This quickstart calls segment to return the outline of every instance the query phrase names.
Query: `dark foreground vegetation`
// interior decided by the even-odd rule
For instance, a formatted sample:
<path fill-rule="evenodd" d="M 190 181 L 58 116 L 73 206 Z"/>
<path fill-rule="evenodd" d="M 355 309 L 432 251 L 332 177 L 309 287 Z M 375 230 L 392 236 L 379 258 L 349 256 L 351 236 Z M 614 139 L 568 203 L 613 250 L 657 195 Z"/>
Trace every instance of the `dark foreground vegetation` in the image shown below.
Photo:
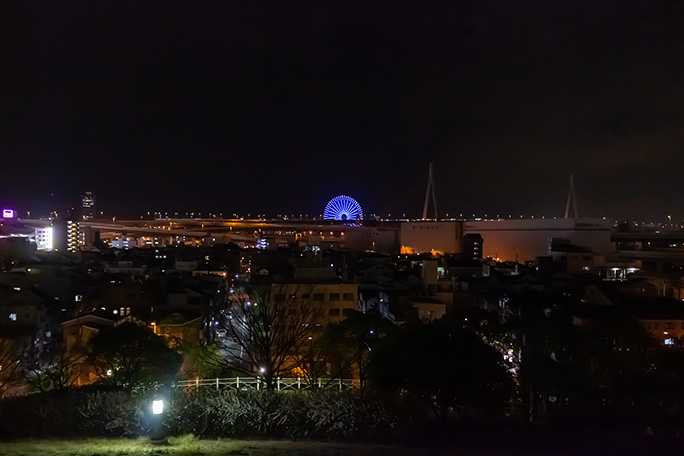
<path fill-rule="evenodd" d="M 549 424 L 534 424 L 491 416 L 476 416 L 454 413 L 448 420 L 438 419 L 420 403 L 409 399 L 361 397 L 354 393 L 325 390 L 293 392 L 200 389 L 170 392 L 165 422 L 166 430 L 170 436 L 207 440 L 226 439 L 284 439 L 298 441 L 341 441 L 370 444 L 399 445 L 410 448 L 430 448 L 436 451 L 486 452 L 493 454 L 546 454 L 551 451 L 555 454 L 652 454 L 656 451 L 680 447 L 684 441 L 676 432 L 680 423 L 672 416 L 657 416 L 636 408 L 630 410 L 601 407 L 580 413 L 565 413 Z M 55 394 L 39 394 L 5 399 L 0 402 L 0 434 L 5 442 L 0 448 L 0 455 L 23 454 L 47 454 L 37 450 L 26 450 L 26 445 L 39 439 L 77 439 L 106 437 L 131 441 L 149 434 L 151 426 L 150 405 L 152 394 L 138 394 L 121 391 L 72 391 Z M 187 454 L 233 454 L 229 451 L 197 449 Z M 120 450 L 115 454 L 141 454 L 140 450 Z M 335 454 L 367 454 L 338 449 Z M 109 454 L 105 451 L 86 450 L 86 454 Z M 158 454 L 186 454 L 169 450 Z M 255 450 L 239 454 L 261 454 Z M 323 450 L 310 454 L 331 454 Z M 309 454 L 301 450 L 291 454 Z"/>
<path fill-rule="evenodd" d="M 252 350 L 256 366 L 264 366 L 259 390 L 234 390 L 211 387 L 180 388 L 177 381 L 182 357 L 147 328 L 126 323 L 92 338 L 85 360 L 101 375 L 99 382 L 77 390 L 58 379 L 69 378 L 69 363 L 55 363 L 54 375 L 41 382 L 37 375 L 31 378 L 35 393 L 0 400 L 0 438 L 7 440 L 107 438 L 133 439 L 151 434 L 151 402 L 157 396 L 165 397 L 164 428 L 169 436 L 191 435 L 201 439 L 285 439 L 299 441 L 345 441 L 403 445 L 420 448 L 508 454 L 512 451 L 537 454 L 653 454 L 684 446 L 684 345 L 678 339 L 667 345 L 651 338 L 635 318 L 602 310 L 589 323 L 578 325 L 571 312 L 560 305 L 553 309 L 529 299 L 505 319 L 478 309 L 432 321 L 416 321 L 399 327 L 383 325 L 376 315 L 357 314 L 325 330 L 301 358 L 310 361 L 299 370 L 309 376 L 301 380 L 309 389 L 279 392 L 273 374 L 278 363 L 257 350 L 272 345 L 244 343 L 244 351 Z M 326 390 L 326 384 L 353 374 L 359 378 L 357 391 Z M 324 378 L 315 368 L 317 359 L 328 359 L 336 377 Z M 194 377 L 209 377 L 195 366 L 184 359 Z M 267 331 L 261 328 L 253 338 L 258 342 Z M 214 361 L 215 355 L 197 359 Z"/>
<path fill-rule="evenodd" d="M 401 423 L 400 416 L 376 400 L 362 399 L 353 393 L 330 391 L 293 392 L 216 390 L 207 388 L 189 391 L 172 391 L 167 394 L 168 402 L 164 419 L 168 432 L 173 435 L 192 434 L 203 437 L 258 438 L 279 438 L 298 439 L 303 438 L 342 439 L 351 437 L 378 440 L 388 439 L 395 435 Z M 147 435 L 151 425 L 150 405 L 153 395 L 129 393 L 122 391 L 76 391 L 57 394 L 38 394 L 4 399 L 0 404 L 0 431 L 5 438 L 90 437 L 134 437 Z"/>

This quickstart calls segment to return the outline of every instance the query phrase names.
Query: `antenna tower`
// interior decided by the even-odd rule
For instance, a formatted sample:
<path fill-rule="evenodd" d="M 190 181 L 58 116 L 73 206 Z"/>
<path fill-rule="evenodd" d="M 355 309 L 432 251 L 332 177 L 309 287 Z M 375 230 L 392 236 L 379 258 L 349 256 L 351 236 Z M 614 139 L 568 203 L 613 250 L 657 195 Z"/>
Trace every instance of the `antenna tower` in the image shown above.
<path fill-rule="evenodd" d="M 433 164 L 431 161 L 429 164 L 429 169 L 428 182 L 426 192 L 422 218 L 423 220 L 427 219 L 428 208 L 429 204 L 430 196 L 431 194 L 434 210 L 434 218 L 438 220 L 435 192 L 434 178 L 433 169 Z"/>

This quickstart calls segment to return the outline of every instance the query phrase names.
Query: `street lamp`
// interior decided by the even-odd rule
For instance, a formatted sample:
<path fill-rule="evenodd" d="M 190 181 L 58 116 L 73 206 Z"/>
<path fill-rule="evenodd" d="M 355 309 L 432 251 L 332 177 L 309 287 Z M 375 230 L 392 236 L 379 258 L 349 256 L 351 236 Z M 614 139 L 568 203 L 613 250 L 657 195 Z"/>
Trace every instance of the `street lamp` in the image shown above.
<path fill-rule="evenodd" d="M 257 377 L 257 390 L 262 389 L 260 388 L 264 387 L 265 381 L 265 375 L 266 369 L 263 367 L 259 367 L 259 371 L 261 375 Z"/>
<path fill-rule="evenodd" d="M 158 445 L 168 443 L 164 430 L 163 424 L 164 420 L 164 401 L 162 397 L 156 396 L 152 402 L 151 410 L 152 414 L 151 418 L 151 422 L 150 443 Z"/>
<path fill-rule="evenodd" d="M 164 404 L 164 403 L 163 399 L 155 399 L 152 404 L 152 411 L 153 415 L 159 415 L 163 414 Z"/>

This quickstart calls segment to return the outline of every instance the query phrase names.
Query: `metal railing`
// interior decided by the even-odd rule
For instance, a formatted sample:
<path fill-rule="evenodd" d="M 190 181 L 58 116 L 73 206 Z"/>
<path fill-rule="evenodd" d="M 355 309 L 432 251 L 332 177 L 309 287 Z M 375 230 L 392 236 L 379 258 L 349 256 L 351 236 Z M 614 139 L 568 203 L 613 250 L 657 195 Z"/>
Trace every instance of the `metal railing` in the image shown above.
<path fill-rule="evenodd" d="M 299 377 L 297 378 L 277 378 L 273 380 L 274 389 L 281 391 L 292 390 L 325 389 L 351 390 L 359 388 L 359 381 L 351 379 L 318 379 L 314 381 L 309 381 L 303 378 Z M 187 389 L 191 388 L 210 387 L 218 389 L 259 390 L 266 389 L 266 383 L 262 378 L 254 377 L 234 377 L 230 378 L 198 379 L 178 381 L 177 386 Z"/>

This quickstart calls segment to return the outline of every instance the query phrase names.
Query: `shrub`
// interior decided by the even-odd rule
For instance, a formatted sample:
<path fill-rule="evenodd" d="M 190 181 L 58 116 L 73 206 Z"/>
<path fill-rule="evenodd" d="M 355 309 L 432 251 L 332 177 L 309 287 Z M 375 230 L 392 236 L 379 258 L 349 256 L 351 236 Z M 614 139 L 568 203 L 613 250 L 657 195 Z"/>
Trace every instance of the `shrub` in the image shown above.
<path fill-rule="evenodd" d="M 176 396 L 169 422 L 174 434 L 191 433 L 204 436 L 245 438 L 249 437 L 294 438 L 343 438 L 353 435 L 359 437 L 376 437 L 392 433 L 398 425 L 397 417 L 377 401 L 363 401 L 355 394 L 343 392 L 322 391 L 279 392 L 271 391 L 198 390 Z"/>
<path fill-rule="evenodd" d="M 117 437 L 124 436 L 131 437 L 145 434 L 146 428 L 142 402 L 129 394 L 122 391 L 116 392 L 97 392 L 81 395 L 76 405 L 75 410 L 78 415 L 78 424 L 79 434 L 84 434 L 90 436 L 110 436 Z"/>
<path fill-rule="evenodd" d="M 166 425 L 173 435 L 191 434 L 208 437 L 259 438 L 315 438 L 337 439 L 353 437 L 359 439 L 391 436 L 396 431 L 400 420 L 378 400 L 363 400 L 354 393 L 323 390 L 286 392 L 201 389 L 191 391 L 173 390 L 167 397 Z M 60 394 L 37 394 L 21 397 L 8 398 L 0 401 L 0 435 L 7 438 L 100 436 L 105 437 L 130 437 L 146 435 L 149 429 L 147 422 L 151 393 L 138 395 L 122 391 L 72 391 Z"/>
<path fill-rule="evenodd" d="M 118 391 L 98 392 L 71 391 L 57 394 L 45 393 L 3 399 L 0 403 L 0 434 L 4 437 L 14 438 L 29 437 L 96 436 L 125 436 L 140 435 L 142 429 L 141 410 L 136 400 L 126 393 Z"/>

